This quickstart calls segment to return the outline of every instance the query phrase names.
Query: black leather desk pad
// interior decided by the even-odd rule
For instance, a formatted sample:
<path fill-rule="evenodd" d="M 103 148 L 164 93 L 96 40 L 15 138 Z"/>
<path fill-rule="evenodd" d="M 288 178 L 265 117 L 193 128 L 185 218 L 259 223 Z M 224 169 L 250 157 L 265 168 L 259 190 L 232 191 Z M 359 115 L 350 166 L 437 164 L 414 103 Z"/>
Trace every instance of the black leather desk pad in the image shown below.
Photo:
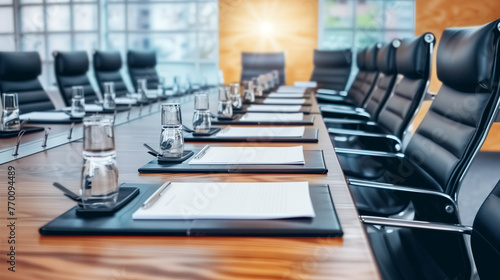
<path fill-rule="evenodd" d="M 305 165 L 233 165 L 229 164 L 225 165 L 221 164 L 199 164 L 189 165 L 190 159 L 180 163 L 164 163 L 158 162 L 156 158 L 137 170 L 141 173 L 257 173 L 304 174 L 326 174 L 328 171 L 325 165 L 323 151 L 321 150 L 304 150 Z M 195 156 L 201 149 L 196 149 L 193 151 Z"/>
<path fill-rule="evenodd" d="M 265 106 L 269 106 L 269 110 L 249 111 L 247 111 L 247 108 L 252 105 L 246 104 L 245 103 L 241 109 L 233 109 L 233 112 L 237 114 L 250 112 L 248 113 L 299 113 L 310 114 L 311 110 L 311 106 L 304 106 L 299 104 L 295 105 L 288 104 L 285 106 L 297 106 L 297 105 L 301 106 L 300 110 L 298 111 L 285 112 L 281 111 L 273 111 L 273 106 L 282 106 L 275 104 L 271 105 L 269 104 L 265 104 Z M 264 104 L 258 104 L 260 105 L 264 105 Z"/>
<path fill-rule="evenodd" d="M 0 139 L 3 138 L 8 138 L 17 137 L 19 134 L 20 130 L 17 130 L 13 131 L 0 131 Z M 33 133 L 37 132 L 44 131 L 44 128 L 42 127 L 24 126 L 23 126 L 21 130 L 25 130 L 25 134 Z"/>
<path fill-rule="evenodd" d="M 302 120 L 296 121 L 268 121 L 264 120 L 260 121 L 241 121 L 240 118 L 244 115 L 242 114 L 235 119 L 233 120 L 212 120 L 212 124 L 223 125 L 229 124 L 230 125 L 313 125 L 315 116 L 314 115 L 312 116 L 308 115 L 304 116 Z"/>
<path fill-rule="evenodd" d="M 185 132 L 184 137 L 185 142 L 222 142 L 281 142 L 288 143 L 292 142 L 301 143 L 318 143 L 318 129 L 309 127 L 306 127 L 304 133 L 302 137 L 219 137 L 215 134 L 208 136 L 195 136 L 191 133 Z"/>
<path fill-rule="evenodd" d="M 139 195 L 112 216 L 105 216 L 84 218 L 76 215 L 76 206 L 40 228 L 39 232 L 43 235 L 76 235 L 149 236 L 258 236 L 281 237 L 341 237 L 343 233 L 331 197 L 328 185 L 310 185 L 310 193 L 316 217 L 310 218 L 277 219 L 271 220 L 156 220 L 133 220 L 132 215 L 153 192 L 158 188 L 161 184 L 123 184 L 124 187 L 136 187 L 140 189 Z"/>

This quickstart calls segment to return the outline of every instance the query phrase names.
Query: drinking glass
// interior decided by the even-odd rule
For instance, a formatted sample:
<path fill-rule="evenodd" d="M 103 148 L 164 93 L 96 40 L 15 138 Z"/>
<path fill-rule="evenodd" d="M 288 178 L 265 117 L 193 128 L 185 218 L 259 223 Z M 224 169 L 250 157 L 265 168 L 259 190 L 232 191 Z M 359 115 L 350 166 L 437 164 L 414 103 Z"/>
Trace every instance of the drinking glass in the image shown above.
<path fill-rule="evenodd" d="M 146 95 L 147 89 L 147 80 L 145 79 L 138 79 L 137 82 L 137 92 L 140 96 L 139 97 L 139 101 L 147 102 L 148 100 L 147 93 Z"/>
<path fill-rule="evenodd" d="M 116 97 L 114 87 L 114 83 L 112 82 L 108 82 L 104 83 L 104 90 L 105 90 L 103 98 L 103 108 L 105 109 L 112 110 L 116 108 L 115 97 Z"/>
<path fill-rule="evenodd" d="M 13 131 L 20 130 L 20 124 L 19 115 L 20 113 L 19 108 L 18 97 L 17 93 L 4 93 L 2 102 L 3 108 L 1 118 L 0 129 L 6 131 Z"/>
<path fill-rule="evenodd" d="M 211 115 L 209 109 L 209 98 L 206 93 L 202 92 L 195 95 L 194 103 L 195 109 L 193 117 L 193 128 L 195 132 L 200 133 L 209 133 L 211 126 Z"/>
<path fill-rule="evenodd" d="M 75 118 L 81 118 L 85 116 L 85 105 L 84 92 L 84 88 L 81 86 L 73 86 L 72 88 L 72 92 L 73 96 L 72 99 L 71 116 Z"/>
<path fill-rule="evenodd" d="M 252 81 L 244 81 L 244 101 L 248 103 L 255 102 L 255 96 L 254 92 L 253 85 Z"/>
<path fill-rule="evenodd" d="M 84 126 L 83 153 L 84 163 L 81 175 L 81 190 L 82 203 L 84 208 L 100 208 L 113 207 L 117 200 L 117 196 L 119 187 L 118 182 L 118 170 L 116 166 L 116 158 L 114 134 L 113 121 L 112 117 L 100 115 L 95 115 L 83 119 Z"/>
<path fill-rule="evenodd" d="M 229 96 L 229 92 L 230 90 L 229 86 L 220 86 L 219 88 L 218 86 L 219 95 L 219 99 L 217 111 L 218 115 L 218 117 L 225 118 L 231 118 L 233 114 L 232 102 Z"/>
<path fill-rule="evenodd" d="M 182 126 L 181 108 L 179 103 L 163 103 L 161 109 L 161 124 L 162 126 L 160 138 L 160 152 L 163 157 L 181 157 L 184 150 L 184 140 Z"/>
<path fill-rule="evenodd" d="M 242 101 L 240 91 L 240 85 L 237 83 L 233 83 L 229 85 L 230 89 L 230 95 L 234 109 L 241 109 L 242 107 Z"/>
<path fill-rule="evenodd" d="M 274 85 L 277 86 L 279 86 L 280 85 L 279 72 L 278 70 L 273 70 L 272 72 Z"/>
<path fill-rule="evenodd" d="M 251 81 L 254 91 L 254 96 L 263 96 L 263 90 L 261 86 L 257 77 L 253 77 Z"/>

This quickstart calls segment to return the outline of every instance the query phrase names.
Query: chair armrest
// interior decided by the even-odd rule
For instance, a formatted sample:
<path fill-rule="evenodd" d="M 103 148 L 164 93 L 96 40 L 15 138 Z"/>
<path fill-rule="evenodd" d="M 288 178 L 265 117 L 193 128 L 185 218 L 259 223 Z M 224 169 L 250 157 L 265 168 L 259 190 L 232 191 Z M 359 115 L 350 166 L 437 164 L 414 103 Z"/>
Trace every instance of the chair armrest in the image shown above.
<path fill-rule="evenodd" d="M 339 91 L 330 89 L 318 88 L 316 91 L 316 93 L 330 95 L 338 95 L 339 93 Z"/>
<path fill-rule="evenodd" d="M 472 227 L 458 224 L 452 224 L 432 222 L 409 220 L 371 216 L 360 216 L 361 221 L 365 224 L 370 225 L 375 225 L 397 227 L 412 228 L 434 230 L 467 234 L 472 234 Z"/>
<path fill-rule="evenodd" d="M 357 130 L 342 129 L 336 128 L 329 128 L 328 131 L 331 134 L 336 134 L 349 135 L 356 136 L 369 137 L 384 138 L 392 140 L 401 145 L 401 141 L 395 136 L 390 134 L 374 133 L 373 133 Z"/>
<path fill-rule="evenodd" d="M 335 148 L 335 152 L 337 153 L 346 154 L 358 155 L 363 156 L 361 155 L 368 156 L 384 157 L 395 158 L 404 158 L 404 154 L 402 153 L 394 153 L 379 151 L 366 150 L 356 149 L 339 148 Z"/>
<path fill-rule="evenodd" d="M 436 216 L 441 215 L 442 218 L 456 220 L 458 216 L 458 207 L 455 201 L 448 195 L 444 193 L 427 189 L 392 184 L 355 179 L 349 179 L 348 182 L 349 186 L 358 187 L 363 187 L 395 191 L 412 196 L 412 200 L 415 208 L 422 207 L 427 207 L 432 205 L 436 207 L 437 211 L 443 211 L 442 213 L 438 212 L 435 213 Z M 452 214 L 456 214 L 457 215 L 449 216 Z"/>

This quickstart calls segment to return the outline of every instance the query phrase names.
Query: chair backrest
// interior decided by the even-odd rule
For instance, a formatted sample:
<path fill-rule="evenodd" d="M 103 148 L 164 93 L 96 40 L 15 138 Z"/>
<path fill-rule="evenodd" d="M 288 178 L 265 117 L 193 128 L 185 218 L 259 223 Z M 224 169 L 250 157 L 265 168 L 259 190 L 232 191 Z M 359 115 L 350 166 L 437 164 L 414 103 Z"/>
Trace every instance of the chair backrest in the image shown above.
<path fill-rule="evenodd" d="M 137 88 L 137 79 L 146 79 L 148 89 L 152 89 L 157 90 L 159 82 L 159 77 L 155 67 L 157 63 L 156 54 L 154 51 L 135 51 L 129 50 L 127 53 L 127 63 L 129 76 L 135 89 Z"/>
<path fill-rule="evenodd" d="M 18 93 L 19 108 L 21 114 L 36 111 L 42 111 L 55 109 L 54 105 L 40 83 L 38 77 L 41 73 L 41 61 L 38 52 L 0 52 L 0 93 Z"/>
<path fill-rule="evenodd" d="M 368 99 L 365 103 L 363 107 L 370 115 L 372 120 L 376 120 L 380 111 L 383 107 L 394 86 L 397 74 L 396 69 L 396 50 L 400 44 L 400 40 L 395 40 L 390 43 L 384 45 L 377 53 L 377 67 L 379 74 L 375 85 L 372 90 Z"/>
<path fill-rule="evenodd" d="M 455 197 L 460 183 L 474 156 L 484 141 L 498 108 L 499 103 L 498 74 L 500 65 L 498 56 L 500 32 L 499 28 L 500 20 L 482 26 L 465 28 L 451 28 L 444 31 L 440 41 L 437 53 L 437 73 L 442 85 L 426 115 L 412 137 L 405 151 L 405 158 L 409 164 L 404 170 L 412 169 L 403 176 L 418 185 L 437 189 Z M 419 178 L 427 178 L 425 182 L 419 182 Z M 419 175 L 413 178 L 413 174 Z"/>
<path fill-rule="evenodd" d="M 271 71 L 276 70 L 279 72 L 279 77 L 281 85 L 286 83 L 285 68 L 285 55 L 283 52 L 275 53 L 249 53 L 243 52 L 241 59 L 242 69 L 240 82 L 246 80 L 250 80 L 254 77 L 256 77 L 261 74 L 264 74 Z"/>
<path fill-rule="evenodd" d="M 373 47 L 366 49 L 363 53 L 358 53 L 357 58 L 359 71 L 357 77 L 359 76 L 358 82 L 355 80 L 348 93 L 349 99 L 358 107 L 362 107 L 370 95 L 373 89 L 378 77 L 379 73 L 377 67 L 377 57 L 381 44 L 377 44 Z M 362 64 L 359 63 L 360 60 Z"/>
<path fill-rule="evenodd" d="M 126 85 L 122 77 L 120 72 L 122 65 L 122 61 L 121 56 L 119 52 L 110 52 L 94 51 L 93 58 L 93 64 L 95 77 L 100 89 L 101 93 L 104 93 L 104 83 L 109 82 L 114 82 L 114 85 L 116 96 L 123 96 L 127 94 L 128 90 Z"/>
<path fill-rule="evenodd" d="M 500 187 L 500 180 L 483 203 L 475 217 L 473 225 L 473 230 L 471 236 L 471 246 L 478 273 L 481 280 L 498 279 L 500 272 Z"/>
<path fill-rule="evenodd" d="M 86 103 L 94 103 L 98 98 L 94 89 L 91 84 L 87 74 L 89 67 L 89 61 L 87 53 L 86 51 L 65 52 L 53 51 L 54 61 L 54 65 L 55 75 L 59 90 L 60 93 L 66 106 L 71 106 L 72 92 L 72 86 L 82 86 L 84 89 L 84 95 Z"/>
<path fill-rule="evenodd" d="M 324 88 L 336 90 L 344 90 L 349 78 L 352 66 L 352 52 L 349 48 L 345 50 L 326 51 L 318 50 L 314 50 L 314 68 L 310 81 L 317 81 L 318 88 Z"/>
<path fill-rule="evenodd" d="M 391 94 L 377 119 L 378 125 L 388 133 L 396 136 L 401 139 L 406 128 L 414 116 L 424 97 L 428 87 L 432 52 L 435 42 L 435 36 L 431 33 L 426 33 L 416 38 L 403 40 L 396 51 L 396 66 L 398 74 L 398 79 Z"/>

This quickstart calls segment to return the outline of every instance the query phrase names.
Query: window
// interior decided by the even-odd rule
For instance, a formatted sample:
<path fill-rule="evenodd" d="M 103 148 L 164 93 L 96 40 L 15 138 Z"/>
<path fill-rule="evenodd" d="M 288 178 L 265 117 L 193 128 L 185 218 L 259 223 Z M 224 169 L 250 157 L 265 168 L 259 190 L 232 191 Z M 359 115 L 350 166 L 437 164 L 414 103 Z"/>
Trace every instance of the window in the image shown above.
<path fill-rule="evenodd" d="M 177 75 L 184 81 L 189 77 L 192 82 L 207 80 L 212 83 L 218 82 L 218 0 L 185 0 L 181 1 L 165 0 L 151 0 L 147 1 L 133 0 L 0 0 L 0 17 L 2 21 L 0 28 L 0 51 L 38 51 L 43 63 L 42 74 L 40 80 L 46 89 L 55 87 L 52 51 L 65 51 L 84 50 L 88 52 L 90 60 L 93 49 L 121 51 L 125 62 L 125 54 L 128 49 L 139 50 L 153 50 L 157 52 L 158 62 L 157 69 L 160 75 L 167 78 L 167 82 Z M 124 79 L 129 76 L 124 72 Z"/>
<path fill-rule="evenodd" d="M 107 2 L 107 49 L 120 51 L 126 60 L 125 53 L 127 49 L 138 50 L 153 50 L 157 52 L 158 64 L 157 69 L 162 77 L 167 77 L 167 83 L 171 83 L 175 75 L 185 82 L 188 78 L 193 82 L 201 82 L 205 79 L 212 83 L 217 82 L 218 58 L 218 0 L 156 1 L 145 1 L 119 0 Z"/>
<path fill-rule="evenodd" d="M 396 38 L 403 38 L 414 37 L 415 5 L 414 0 L 320 0 L 319 7 L 319 49 L 340 49 L 351 48 L 355 49 L 371 46 L 378 42 L 388 42 Z"/>

